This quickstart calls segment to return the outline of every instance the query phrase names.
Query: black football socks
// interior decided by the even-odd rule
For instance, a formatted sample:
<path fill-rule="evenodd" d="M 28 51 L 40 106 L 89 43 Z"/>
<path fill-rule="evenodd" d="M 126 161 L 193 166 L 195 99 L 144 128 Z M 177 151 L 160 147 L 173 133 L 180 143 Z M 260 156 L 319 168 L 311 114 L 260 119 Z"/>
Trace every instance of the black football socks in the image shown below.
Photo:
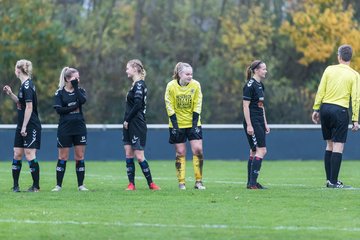
<path fill-rule="evenodd" d="M 78 184 L 78 186 L 84 185 L 83 184 L 84 179 L 85 175 L 85 164 L 84 160 L 76 160 L 76 172 Z"/>
<path fill-rule="evenodd" d="M 12 166 L 12 173 L 14 185 L 12 186 L 17 187 L 19 186 L 19 178 L 22 166 L 22 162 L 21 160 L 17 160 L 13 159 Z"/>
<path fill-rule="evenodd" d="M 36 159 L 32 159 L 34 160 L 28 161 L 29 166 L 33 181 L 33 187 L 40 189 L 39 185 L 40 175 L 40 170 L 39 165 Z"/>
<path fill-rule="evenodd" d="M 139 163 L 139 164 L 141 167 L 143 173 L 147 181 L 147 182 L 149 186 L 152 182 L 152 178 L 149 166 L 145 158 L 144 161 L 140 162 Z"/>
<path fill-rule="evenodd" d="M 66 165 L 67 161 L 58 159 L 56 170 L 56 173 L 57 185 L 61 187 L 62 185 L 63 180 L 66 169 Z"/>
<path fill-rule="evenodd" d="M 129 182 L 135 184 L 135 169 L 134 158 L 126 158 L 126 169 Z"/>

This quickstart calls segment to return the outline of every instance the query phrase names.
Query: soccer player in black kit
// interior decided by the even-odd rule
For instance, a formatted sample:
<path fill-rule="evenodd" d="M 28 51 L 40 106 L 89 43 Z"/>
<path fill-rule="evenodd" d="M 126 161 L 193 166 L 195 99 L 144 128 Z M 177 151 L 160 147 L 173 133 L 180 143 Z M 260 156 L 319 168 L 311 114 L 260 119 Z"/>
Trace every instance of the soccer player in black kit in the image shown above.
<path fill-rule="evenodd" d="M 124 148 L 126 156 L 126 166 L 129 183 L 126 189 L 131 191 L 136 189 L 135 186 L 135 170 L 134 157 L 136 157 L 149 186 L 150 190 L 160 190 L 160 188 L 153 182 L 151 172 L 147 160 L 145 159 L 144 150 L 146 142 L 147 127 L 145 114 L 146 112 L 146 105 L 147 89 L 144 79 L 145 81 L 146 72 L 140 60 L 135 59 L 128 61 L 126 68 L 126 72 L 129 78 L 131 78 L 133 82 L 131 88 L 127 94 L 126 101 L 126 108 L 123 125 L 123 136 Z"/>
<path fill-rule="evenodd" d="M 261 167 L 262 161 L 267 151 L 266 146 L 265 135 L 271 132 L 267 123 L 264 105 L 264 86 L 262 82 L 266 75 L 267 71 L 265 63 L 259 60 L 254 60 L 247 69 L 247 82 L 243 89 L 243 105 L 244 117 L 245 119 L 243 123 L 245 132 L 250 146 L 250 156 L 248 162 L 248 176 L 247 189 L 265 189 L 257 180 Z"/>
<path fill-rule="evenodd" d="M 18 61 L 15 66 L 15 76 L 21 80 L 21 86 L 17 96 L 13 93 L 10 86 L 4 86 L 3 91 L 16 103 L 17 107 L 18 117 L 17 126 L 15 134 L 14 147 L 14 156 L 12 166 L 13 185 L 12 192 L 20 192 L 19 183 L 19 178 L 22 165 L 22 158 L 24 154 L 28 162 L 33 181 L 32 186 L 27 190 L 30 192 L 38 192 L 40 189 L 39 183 L 40 175 L 40 171 L 38 162 L 36 158 L 36 150 L 40 149 L 41 139 L 41 124 L 38 116 L 37 105 L 37 96 L 35 86 L 31 78 L 32 72 L 32 63 L 27 60 L 23 59 Z"/>
<path fill-rule="evenodd" d="M 69 155 L 70 147 L 74 146 L 74 156 L 76 163 L 76 172 L 79 191 L 88 191 L 88 190 L 83 183 L 85 176 L 85 164 L 84 159 L 85 149 L 87 142 L 87 132 L 85 120 L 83 115 L 82 106 L 86 101 L 86 94 L 85 90 L 79 87 L 80 78 L 78 70 L 74 68 L 64 67 L 61 72 L 59 82 L 59 89 L 56 91 L 54 99 L 54 107 L 56 111 L 60 116 L 57 134 L 58 160 L 56 170 L 56 174 L 57 184 L 52 191 L 56 192 L 62 189 L 63 178 L 65 173 L 67 160 L 69 159 Z"/>

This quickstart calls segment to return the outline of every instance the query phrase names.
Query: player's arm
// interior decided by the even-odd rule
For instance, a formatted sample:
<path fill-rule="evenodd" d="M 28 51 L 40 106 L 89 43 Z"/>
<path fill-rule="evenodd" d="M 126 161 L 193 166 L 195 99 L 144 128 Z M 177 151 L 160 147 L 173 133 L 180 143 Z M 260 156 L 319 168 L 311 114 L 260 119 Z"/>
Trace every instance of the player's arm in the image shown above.
<path fill-rule="evenodd" d="M 61 115 L 70 113 L 74 111 L 79 108 L 79 103 L 77 102 L 71 102 L 73 103 L 69 103 L 68 106 L 63 107 L 61 106 L 54 106 L 55 109 L 58 114 Z"/>
<path fill-rule="evenodd" d="M 31 101 L 27 101 L 29 102 L 26 102 L 26 106 L 24 116 L 23 122 L 21 130 L 21 134 L 22 136 L 26 136 L 27 135 L 26 128 L 30 119 L 33 109 L 33 103 Z"/>
<path fill-rule="evenodd" d="M 62 115 L 70 113 L 74 111 L 79 108 L 79 103 L 77 102 L 78 101 L 69 103 L 65 106 L 62 105 L 65 105 L 62 100 L 60 90 L 57 90 L 54 97 L 54 104 L 53 106 L 56 111 L 59 115 Z"/>
<path fill-rule="evenodd" d="M 202 101 L 203 97 L 200 84 L 197 87 L 197 89 L 194 96 L 193 116 L 192 119 L 192 126 L 195 127 L 198 125 L 199 119 L 201 113 L 202 107 Z"/>
<path fill-rule="evenodd" d="M 130 111 L 129 112 L 127 116 L 125 116 L 125 122 L 129 123 L 139 111 L 140 110 L 141 110 L 144 93 L 144 87 L 142 86 L 141 88 L 136 90 L 134 97 L 134 104 Z"/>
<path fill-rule="evenodd" d="M 319 110 L 326 92 L 326 86 L 328 77 L 327 76 L 327 71 L 325 70 L 319 84 L 315 99 L 313 107 L 314 112 Z"/>
<path fill-rule="evenodd" d="M 6 85 L 3 87 L 3 91 L 8 95 L 9 95 L 12 100 L 16 103 L 20 102 L 19 101 L 18 97 L 13 93 L 10 86 Z"/>
<path fill-rule="evenodd" d="M 263 107 L 264 121 L 265 125 L 265 129 L 267 134 L 270 133 L 270 127 L 268 125 L 265 111 L 265 107 Z"/>
<path fill-rule="evenodd" d="M 353 81 L 351 97 L 352 103 L 352 118 L 353 126 L 352 130 L 356 132 L 359 128 L 358 120 L 359 118 L 359 113 L 360 95 L 360 77 L 358 73 L 357 75 L 354 81 Z"/>
<path fill-rule="evenodd" d="M 165 104 L 168 116 L 172 125 L 172 127 L 177 129 L 178 128 L 178 124 L 176 115 L 175 110 L 175 98 L 174 98 L 172 89 L 169 83 L 166 88 L 164 99 L 165 100 Z"/>
<path fill-rule="evenodd" d="M 80 104 L 81 105 L 85 103 L 87 99 L 86 98 L 86 93 L 84 89 L 81 88 L 80 89 L 78 85 L 79 81 L 78 79 L 75 79 L 71 81 L 71 83 L 73 87 L 77 98 Z"/>
<path fill-rule="evenodd" d="M 248 100 L 243 99 L 243 111 L 245 120 L 247 125 L 247 129 L 246 130 L 249 135 L 253 135 L 254 133 L 254 132 L 251 121 L 250 115 L 250 111 L 249 107 L 250 105 L 250 101 Z"/>
<path fill-rule="evenodd" d="M 326 92 L 327 76 L 327 71 L 325 70 L 321 79 L 315 99 L 313 107 L 312 120 L 315 124 L 319 123 L 320 119 L 319 110 Z"/>

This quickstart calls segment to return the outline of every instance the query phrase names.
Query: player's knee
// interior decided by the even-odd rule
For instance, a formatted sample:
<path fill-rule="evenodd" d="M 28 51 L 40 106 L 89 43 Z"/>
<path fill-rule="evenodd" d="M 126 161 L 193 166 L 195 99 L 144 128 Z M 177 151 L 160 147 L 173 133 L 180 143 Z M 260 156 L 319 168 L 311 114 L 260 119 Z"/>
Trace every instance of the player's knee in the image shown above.
<path fill-rule="evenodd" d="M 200 148 L 196 148 L 198 149 L 194 149 L 193 154 L 194 155 L 198 156 L 198 157 L 202 158 L 203 154 L 203 150 Z"/>
<path fill-rule="evenodd" d="M 185 157 L 186 153 L 186 151 L 184 150 L 177 150 L 176 153 L 176 157 Z"/>
<path fill-rule="evenodd" d="M 14 159 L 22 159 L 22 154 L 23 156 L 22 152 L 18 151 L 14 151 Z"/>

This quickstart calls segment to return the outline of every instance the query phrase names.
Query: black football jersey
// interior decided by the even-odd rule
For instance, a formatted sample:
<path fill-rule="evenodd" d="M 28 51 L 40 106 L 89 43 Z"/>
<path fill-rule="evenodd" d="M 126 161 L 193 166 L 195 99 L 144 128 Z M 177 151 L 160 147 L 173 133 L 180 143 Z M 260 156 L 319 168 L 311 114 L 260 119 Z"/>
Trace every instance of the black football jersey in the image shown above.
<path fill-rule="evenodd" d="M 264 110 L 263 112 L 264 104 L 264 96 L 265 98 L 264 91 L 265 91 L 264 86 L 262 82 L 258 82 L 253 78 L 251 78 L 246 84 L 243 88 L 243 100 L 251 101 L 250 102 L 249 108 L 251 117 L 257 117 L 255 116 L 263 117 L 264 115 Z"/>
<path fill-rule="evenodd" d="M 136 118 L 143 121 L 146 121 L 145 112 L 146 114 L 146 108 L 147 88 L 144 80 L 138 80 L 133 86 L 127 94 L 126 101 L 126 110 L 124 118 L 124 121 L 130 122 L 133 118 Z"/>
<path fill-rule="evenodd" d="M 63 88 L 57 90 L 55 94 L 54 101 L 54 108 L 68 107 L 74 105 L 75 103 L 79 104 L 78 108 L 70 112 L 60 114 L 59 124 L 58 127 L 58 131 L 59 135 L 81 135 L 86 133 L 86 125 L 82 109 L 82 104 L 79 103 L 78 98 L 75 91 L 69 92 Z M 84 96 L 86 95 L 85 89 L 79 88 L 80 93 Z"/>
<path fill-rule="evenodd" d="M 26 106 L 27 101 L 28 102 L 32 102 L 33 107 L 31 116 L 28 123 L 27 127 L 30 128 L 34 128 L 38 129 L 41 128 L 41 124 L 38 115 L 37 104 L 38 106 L 37 99 L 36 89 L 31 79 L 27 79 L 26 81 L 22 83 L 19 90 L 18 97 L 19 101 L 17 105 L 18 115 L 17 128 L 21 129 L 23 124 Z"/>

